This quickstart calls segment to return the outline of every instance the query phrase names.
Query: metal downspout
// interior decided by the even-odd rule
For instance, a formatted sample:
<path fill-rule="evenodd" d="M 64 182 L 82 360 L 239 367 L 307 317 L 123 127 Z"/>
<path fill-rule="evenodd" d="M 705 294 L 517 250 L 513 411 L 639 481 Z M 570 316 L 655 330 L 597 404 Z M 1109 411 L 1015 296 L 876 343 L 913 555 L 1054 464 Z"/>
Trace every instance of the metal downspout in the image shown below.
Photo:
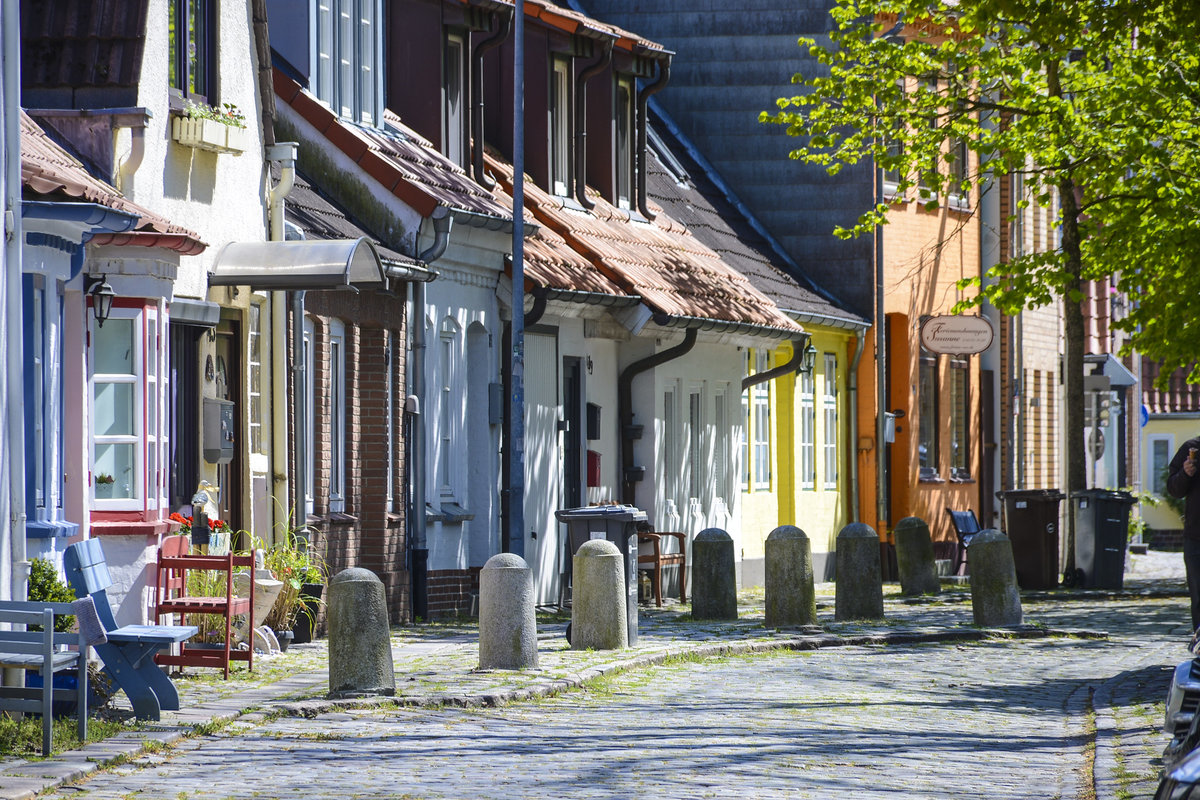
<path fill-rule="evenodd" d="M 784 364 L 763 372 L 746 376 L 740 384 L 743 391 L 755 385 L 798 371 L 801 367 L 805 352 L 811 340 L 811 335 L 805 334 L 792 340 L 792 357 Z"/>
<path fill-rule="evenodd" d="M 630 364 L 620 373 L 618 391 L 618 416 L 621 426 L 620 441 L 621 445 L 620 450 L 622 497 L 624 503 L 631 505 L 635 503 L 635 481 L 630 480 L 629 471 L 633 466 L 633 431 L 632 386 L 634 378 L 639 374 L 687 354 L 695 345 L 698 333 L 696 328 L 688 328 L 685 332 L 684 340 L 680 344 Z"/>
<path fill-rule="evenodd" d="M 412 546 L 411 581 L 413 619 L 428 619 L 428 548 L 426 511 L 427 421 L 418 419 L 412 426 L 410 441 L 412 469 L 410 473 L 411 498 L 409 513 Z M 426 281 L 411 281 L 410 285 L 412 305 L 412 316 L 409 326 L 412 350 L 412 361 L 410 371 L 410 393 L 417 398 L 418 410 L 427 409 L 425 370 L 427 345 L 425 327 Z M 448 243 L 452 219 L 447 209 L 439 205 L 431 215 L 435 237 L 431 246 L 419 254 L 418 259 L 427 264 L 442 257 Z"/>
<path fill-rule="evenodd" d="M 291 296 L 292 325 L 293 387 L 295 462 L 294 479 L 296 498 L 293 526 L 298 532 L 307 529 L 307 499 L 309 490 L 307 468 L 309 442 L 307 441 L 308 429 L 307 386 L 308 380 L 304 341 L 305 291 L 292 291 Z"/>
<path fill-rule="evenodd" d="M 586 109 L 586 84 L 593 77 L 604 71 L 611 61 L 613 41 L 609 39 L 602 43 L 603 51 L 591 65 L 581 72 L 576 81 L 575 102 L 575 127 L 576 133 L 574 185 L 576 199 L 580 205 L 589 210 L 593 209 L 595 204 L 586 197 L 586 171 L 587 159 L 586 142 L 587 132 Z"/>
<path fill-rule="evenodd" d="M 496 181 L 486 174 L 484 156 L 484 123 L 485 103 L 483 91 L 484 74 L 483 65 L 484 55 L 501 44 L 507 37 L 511 29 L 513 12 L 506 10 L 496 32 L 476 45 L 473 54 L 472 66 L 473 72 L 471 89 L 475 100 L 472 107 L 472 156 L 473 176 L 476 182 L 488 190 L 495 188 Z M 500 15 L 493 11 L 490 18 L 495 21 Z"/>
<path fill-rule="evenodd" d="M 268 241 L 282 241 L 286 238 L 284 220 L 284 201 L 294 186 L 298 143 L 290 142 L 266 147 L 266 161 L 279 161 L 281 169 L 280 181 L 268 189 Z M 272 497 L 287 498 L 289 489 L 287 456 L 288 446 L 288 430 L 285 412 L 272 416 Z M 287 364 L 285 347 L 272 346 L 272 398 L 275 409 L 286 409 Z M 287 292 L 276 291 L 271 293 L 271 321 L 274 343 L 286 342 Z M 271 527 L 269 538 L 271 543 L 288 528 L 303 528 L 297 512 L 290 513 L 276 502 L 273 512 L 280 517 Z M 293 352 L 302 354 L 303 350 L 293 345 Z"/>
<path fill-rule="evenodd" d="M 850 404 L 849 435 L 850 442 L 848 447 L 851 509 L 851 522 L 859 522 L 861 513 L 859 491 L 859 477 L 857 449 L 858 435 L 858 388 L 857 371 L 865 346 L 865 328 L 856 330 L 856 348 L 848 376 L 848 388 Z"/>
<path fill-rule="evenodd" d="M 23 351 L 22 285 L 21 160 L 19 99 L 20 93 L 20 32 L 19 3 L 6 1 L 3 5 L 3 87 L 5 154 L 4 243 L 5 253 L 5 333 L 10 354 Z M 23 378 L 23 358 L 10 356 L 6 360 L 6 418 L 8 486 L 1 490 L 9 492 L 9 528 L 12 570 L 12 598 L 26 600 L 30 565 L 27 556 L 26 527 L 24 419 L 23 403 L 14 400 L 22 396 Z"/>
<path fill-rule="evenodd" d="M 637 95 L 637 206 L 642 215 L 649 220 L 654 220 L 656 215 L 649 210 L 647 191 L 647 112 L 649 98 L 665 87 L 670 77 L 671 58 L 669 54 L 663 59 L 657 62 L 659 74 L 654 82 L 646 86 Z"/>

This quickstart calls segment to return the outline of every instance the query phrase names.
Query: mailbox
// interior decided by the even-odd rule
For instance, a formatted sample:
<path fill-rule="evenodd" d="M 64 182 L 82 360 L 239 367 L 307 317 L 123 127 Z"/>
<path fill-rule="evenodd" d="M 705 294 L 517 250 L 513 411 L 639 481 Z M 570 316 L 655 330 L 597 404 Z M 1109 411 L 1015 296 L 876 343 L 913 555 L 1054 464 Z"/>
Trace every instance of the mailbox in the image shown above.
<path fill-rule="evenodd" d="M 232 401 L 214 398 L 203 398 L 203 455 L 206 462 L 213 464 L 229 464 L 234 454 L 234 432 L 235 428 L 234 405 Z"/>

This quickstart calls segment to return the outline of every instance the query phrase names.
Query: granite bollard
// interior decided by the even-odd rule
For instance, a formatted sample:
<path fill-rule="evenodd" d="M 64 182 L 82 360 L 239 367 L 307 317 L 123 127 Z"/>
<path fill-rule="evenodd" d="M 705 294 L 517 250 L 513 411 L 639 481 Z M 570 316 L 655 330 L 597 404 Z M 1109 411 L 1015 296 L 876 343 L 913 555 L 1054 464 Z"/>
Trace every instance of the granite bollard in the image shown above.
<path fill-rule="evenodd" d="M 351 568 L 341 571 L 330 580 L 328 602 L 329 697 L 334 698 L 395 694 L 395 678 L 391 647 L 389 620 L 383 584 L 373 572 L 360 568 Z"/>
<path fill-rule="evenodd" d="M 585 542 L 573 556 L 571 646 L 575 650 L 592 649 L 596 650 L 621 649 L 628 646 L 628 636 L 625 574 L 626 566 L 625 555 L 612 543 L 606 540 L 597 539 Z"/>
<path fill-rule="evenodd" d="M 884 618 L 881 563 L 879 537 L 875 530 L 864 523 L 850 523 L 839 532 L 836 543 L 835 621 Z"/>
<path fill-rule="evenodd" d="M 996 529 L 987 529 L 975 535 L 970 546 L 972 608 L 975 624 L 982 627 L 998 627 L 1022 625 L 1023 614 L 1017 582 L 1011 539 Z"/>
<path fill-rule="evenodd" d="M 814 582 L 810 541 L 804 531 L 795 526 L 786 525 L 775 528 L 764 543 L 765 592 L 765 625 L 769 628 L 790 628 L 817 625 Z"/>
<path fill-rule="evenodd" d="M 532 669 L 538 667 L 537 633 L 532 571 L 521 557 L 506 552 L 491 557 L 480 571 L 479 626 L 479 665 L 481 669 L 500 669 L 513 670 Z"/>
<path fill-rule="evenodd" d="M 717 528 L 708 528 L 698 534 L 692 544 L 692 617 L 698 620 L 737 620 L 736 576 L 733 541 L 727 532 Z"/>
<path fill-rule="evenodd" d="M 897 524 L 894 531 L 897 563 L 902 595 L 940 594 L 940 581 L 937 575 L 930 531 L 926 522 L 917 517 L 906 517 Z"/>

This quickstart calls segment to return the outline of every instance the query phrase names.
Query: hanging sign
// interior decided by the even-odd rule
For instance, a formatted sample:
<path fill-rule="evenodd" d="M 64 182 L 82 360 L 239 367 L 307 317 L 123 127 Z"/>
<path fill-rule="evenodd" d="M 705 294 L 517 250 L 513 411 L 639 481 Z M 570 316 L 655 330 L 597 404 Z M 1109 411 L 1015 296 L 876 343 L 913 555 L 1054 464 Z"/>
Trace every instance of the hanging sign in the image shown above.
<path fill-rule="evenodd" d="M 942 315 L 928 318 L 921 326 L 920 337 L 922 346 L 931 352 L 943 354 L 976 354 L 984 351 L 991 345 L 994 338 L 994 332 L 989 321 L 982 317 L 976 316 Z"/>

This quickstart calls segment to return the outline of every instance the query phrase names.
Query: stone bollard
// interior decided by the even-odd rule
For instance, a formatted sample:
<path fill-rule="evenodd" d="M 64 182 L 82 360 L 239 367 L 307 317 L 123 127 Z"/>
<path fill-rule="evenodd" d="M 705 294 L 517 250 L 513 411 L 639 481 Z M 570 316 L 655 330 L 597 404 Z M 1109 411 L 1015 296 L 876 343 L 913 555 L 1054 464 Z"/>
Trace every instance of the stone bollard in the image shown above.
<path fill-rule="evenodd" d="M 897 524 L 894 532 L 895 536 L 897 561 L 901 594 L 908 595 L 936 594 L 940 593 L 940 582 L 937 575 L 932 543 L 928 525 L 918 517 L 906 517 Z"/>
<path fill-rule="evenodd" d="M 513 554 L 501 553 L 489 558 L 480 573 L 479 624 L 479 668 L 484 669 L 502 669 L 511 670 L 532 669 L 538 667 L 537 633 L 532 571 L 521 557 Z"/>
<path fill-rule="evenodd" d="M 769 628 L 787 628 L 817 625 L 814 582 L 810 540 L 799 527 L 786 525 L 775 528 L 769 535 L 764 545 L 765 593 L 765 625 Z"/>
<path fill-rule="evenodd" d="M 835 620 L 882 619 L 884 614 L 879 536 L 874 529 L 864 523 L 852 523 L 845 526 L 837 536 L 836 553 Z"/>
<path fill-rule="evenodd" d="M 391 647 L 389 621 L 383 584 L 373 572 L 361 568 L 349 568 L 335 575 L 329 582 L 328 612 L 329 698 L 395 694 L 395 678 Z"/>
<path fill-rule="evenodd" d="M 737 620 L 736 577 L 733 542 L 729 534 L 719 528 L 709 528 L 699 532 L 692 545 L 692 617 L 698 620 Z"/>
<path fill-rule="evenodd" d="M 982 627 L 1019 626 L 1024 620 L 1016 577 L 1014 558 L 1010 538 L 996 529 L 987 529 L 975 535 L 970 545 L 971 585 L 972 605 L 975 624 Z"/>
<path fill-rule="evenodd" d="M 626 557 L 615 545 L 606 540 L 597 539 L 585 542 L 573 557 L 571 647 L 577 650 L 589 649 L 600 650 L 624 648 L 628 646 L 628 634 L 625 579 Z"/>

